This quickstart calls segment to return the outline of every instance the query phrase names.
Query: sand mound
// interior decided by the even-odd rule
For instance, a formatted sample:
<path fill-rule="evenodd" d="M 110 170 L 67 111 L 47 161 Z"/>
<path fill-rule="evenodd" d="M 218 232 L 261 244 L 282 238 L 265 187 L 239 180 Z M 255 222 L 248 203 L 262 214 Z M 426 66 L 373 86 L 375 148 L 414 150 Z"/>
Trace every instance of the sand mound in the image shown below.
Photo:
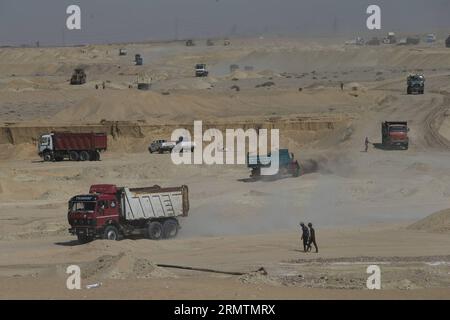
<path fill-rule="evenodd" d="M 129 253 L 122 252 L 116 256 L 110 255 L 105 255 L 98 258 L 93 261 L 85 263 L 81 266 L 82 272 L 82 277 L 86 279 L 92 278 L 101 279 L 123 279 L 136 278 L 167 277 L 174 277 L 174 275 L 164 269 L 159 268 L 153 263 L 147 259 L 135 256 Z"/>
<path fill-rule="evenodd" d="M 413 230 L 417 230 L 431 232 L 450 233 L 450 209 L 446 209 L 435 213 L 409 226 L 408 229 Z"/>

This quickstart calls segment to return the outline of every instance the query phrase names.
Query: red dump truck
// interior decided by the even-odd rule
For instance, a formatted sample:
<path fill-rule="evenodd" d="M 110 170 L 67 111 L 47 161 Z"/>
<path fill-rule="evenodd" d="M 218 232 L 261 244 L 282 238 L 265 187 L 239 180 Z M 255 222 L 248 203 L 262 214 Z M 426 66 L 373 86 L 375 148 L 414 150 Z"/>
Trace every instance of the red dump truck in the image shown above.
<path fill-rule="evenodd" d="M 111 240 L 117 240 L 127 236 L 143 236 L 155 240 L 172 238 L 176 236 L 180 227 L 178 218 L 187 216 L 189 210 L 188 187 L 184 185 L 180 187 L 162 188 L 158 186 L 139 188 L 118 187 L 114 185 L 106 184 L 102 185 L 92 185 L 88 194 L 77 195 L 70 199 L 68 209 L 68 220 L 70 226 L 69 232 L 77 237 L 80 243 L 86 243 L 97 238 Z"/>
<path fill-rule="evenodd" d="M 38 145 L 38 154 L 45 161 L 61 161 L 66 158 L 72 161 L 100 161 L 100 152 L 107 150 L 107 135 L 104 133 L 82 133 L 60 132 L 51 132 L 53 133 L 43 135 L 40 137 Z"/>
<path fill-rule="evenodd" d="M 409 142 L 408 131 L 409 133 L 408 123 L 405 121 L 384 121 L 381 128 L 382 132 L 382 144 L 384 148 L 396 148 L 394 147 L 401 148 L 407 150 L 409 146 Z"/>

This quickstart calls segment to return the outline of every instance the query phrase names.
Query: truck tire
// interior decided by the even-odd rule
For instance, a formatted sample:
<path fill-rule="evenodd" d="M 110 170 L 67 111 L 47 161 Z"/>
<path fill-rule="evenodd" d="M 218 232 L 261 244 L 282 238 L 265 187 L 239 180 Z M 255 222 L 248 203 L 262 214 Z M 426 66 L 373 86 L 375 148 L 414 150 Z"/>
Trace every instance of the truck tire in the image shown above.
<path fill-rule="evenodd" d="M 171 220 L 166 220 L 163 224 L 163 235 L 164 239 L 168 239 L 177 237 L 179 226 L 176 220 L 170 219 Z"/>
<path fill-rule="evenodd" d="M 93 239 L 94 238 L 83 235 L 77 235 L 78 241 L 81 244 L 85 244 L 93 241 Z"/>
<path fill-rule="evenodd" d="M 118 229 L 114 226 L 110 225 L 105 228 L 103 235 L 103 239 L 107 240 L 111 240 L 118 241 L 120 236 Z"/>
<path fill-rule="evenodd" d="M 51 153 L 48 152 L 44 154 L 43 159 L 46 163 L 47 162 L 53 161 L 53 155 L 52 157 Z"/>
<path fill-rule="evenodd" d="M 148 238 L 154 240 L 160 240 L 163 236 L 163 227 L 160 222 L 154 221 L 156 222 L 151 222 L 148 226 Z"/>
<path fill-rule="evenodd" d="M 79 160 L 79 156 L 78 152 L 74 151 L 70 151 L 69 156 L 69 160 L 73 161 L 77 161 Z"/>
<path fill-rule="evenodd" d="M 80 155 L 79 156 L 79 160 L 82 161 L 88 161 L 90 160 L 90 156 L 88 152 L 86 151 L 81 151 Z"/>
<path fill-rule="evenodd" d="M 261 168 L 252 168 L 250 177 L 260 177 L 261 173 Z"/>
<path fill-rule="evenodd" d="M 92 157 L 92 161 L 100 161 L 101 155 L 100 157 L 100 152 L 96 151 L 94 151 Z"/>

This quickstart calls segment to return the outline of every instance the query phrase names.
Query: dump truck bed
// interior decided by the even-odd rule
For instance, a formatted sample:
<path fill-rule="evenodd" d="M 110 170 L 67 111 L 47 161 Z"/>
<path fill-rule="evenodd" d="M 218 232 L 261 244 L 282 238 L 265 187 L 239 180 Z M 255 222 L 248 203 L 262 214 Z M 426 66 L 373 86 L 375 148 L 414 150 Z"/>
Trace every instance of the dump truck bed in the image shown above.
<path fill-rule="evenodd" d="M 144 188 L 137 188 L 131 189 L 127 188 L 123 188 L 121 194 L 122 214 L 125 219 L 130 221 L 134 220 L 171 217 L 187 216 L 189 211 L 188 192 L 188 187 L 184 186 L 171 188 L 162 188 L 155 186 L 156 187 Z"/>
<path fill-rule="evenodd" d="M 56 150 L 107 150 L 107 138 L 106 134 L 102 133 L 82 133 L 58 132 L 53 134 L 54 148 Z"/>

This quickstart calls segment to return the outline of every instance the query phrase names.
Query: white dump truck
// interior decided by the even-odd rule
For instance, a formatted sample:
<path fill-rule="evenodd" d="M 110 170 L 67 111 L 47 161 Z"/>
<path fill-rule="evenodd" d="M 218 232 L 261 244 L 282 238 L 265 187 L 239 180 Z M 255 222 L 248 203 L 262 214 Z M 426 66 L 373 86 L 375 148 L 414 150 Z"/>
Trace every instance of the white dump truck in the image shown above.
<path fill-rule="evenodd" d="M 188 186 L 164 188 L 158 186 L 139 188 L 118 187 L 114 185 L 104 184 L 102 185 L 92 185 L 88 194 L 76 195 L 69 200 L 68 213 L 68 219 L 70 226 L 69 232 L 78 237 L 79 242 L 84 243 L 91 241 L 97 238 L 112 240 L 118 240 L 124 237 L 135 236 L 143 236 L 155 240 L 172 238 L 176 236 L 180 227 L 179 217 L 187 217 L 189 209 Z"/>

